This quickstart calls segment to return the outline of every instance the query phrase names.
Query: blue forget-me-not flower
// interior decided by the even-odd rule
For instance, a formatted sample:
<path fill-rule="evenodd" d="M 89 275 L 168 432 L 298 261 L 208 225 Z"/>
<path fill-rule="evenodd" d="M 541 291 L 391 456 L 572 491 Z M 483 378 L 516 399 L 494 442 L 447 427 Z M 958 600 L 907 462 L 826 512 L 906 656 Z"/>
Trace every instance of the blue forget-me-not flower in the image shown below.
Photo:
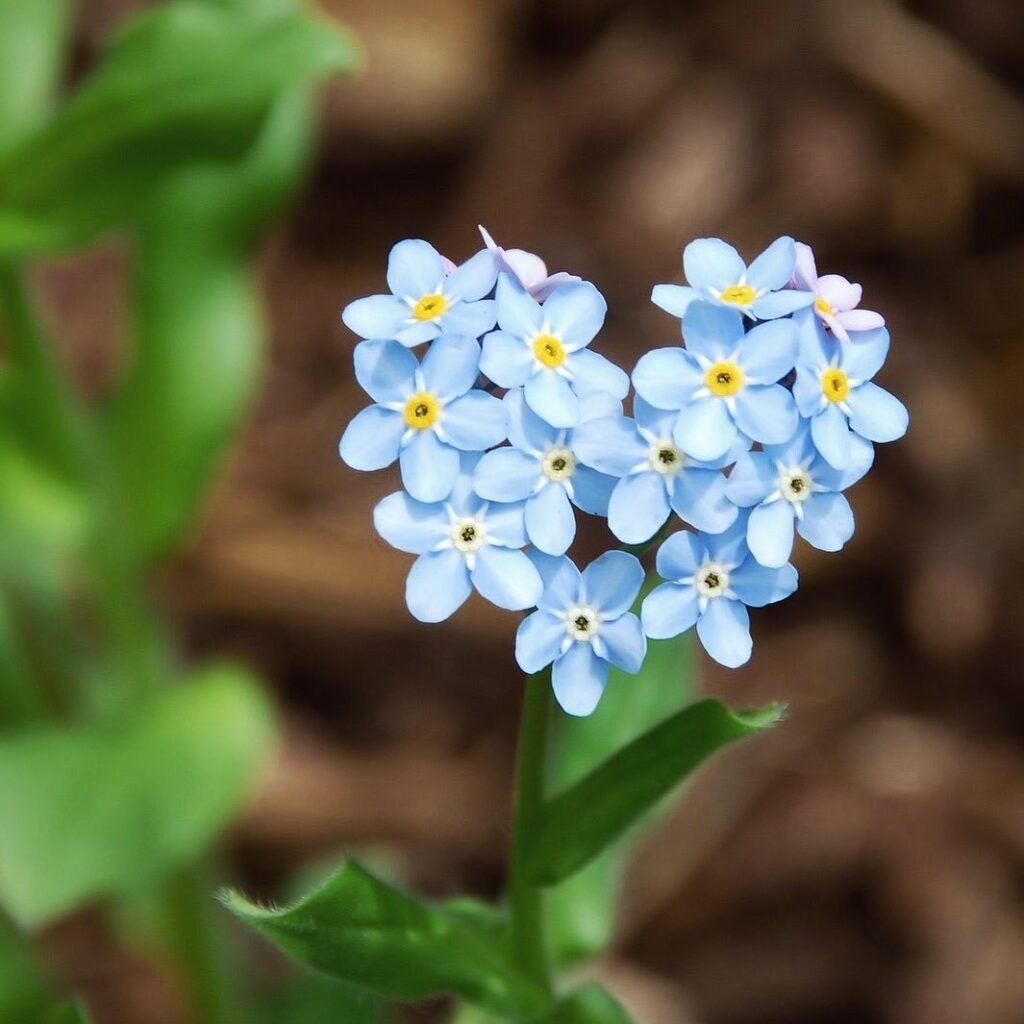
<path fill-rule="evenodd" d="M 542 578 L 528 556 L 521 549 L 527 544 L 524 503 L 491 504 L 478 497 L 472 489 L 472 474 L 480 455 L 465 453 L 461 456 L 461 471 L 446 502 L 419 503 L 403 491 L 386 496 L 374 509 L 374 524 L 381 536 L 396 548 L 419 556 L 407 576 L 406 601 L 411 613 L 422 622 L 439 622 L 449 617 L 467 600 L 473 588 L 494 605 L 510 610 L 522 610 L 536 605 L 543 589 Z"/>
<path fill-rule="evenodd" d="M 530 541 L 541 551 L 551 555 L 563 555 L 575 538 L 576 524 L 572 504 L 593 515 L 606 516 L 615 479 L 578 463 L 573 447 L 575 434 L 581 427 L 569 430 L 552 427 L 528 408 L 521 388 L 508 391 L 503 400 L 508 411 L 508 432 L 512 447 L 501 447 L 486 453 L 477 465 L 474 476 L 474 488 L 481 497 L 498 502 L 525 501 L 526 530 Z M 598 392 L 581 399 L 581 415 L 584 424 L 590 417 L 621 413 L 621 403 L 605 393 Z"/>
<path fill-rule="evenodd" d="M 638 673 L 646 653 L 646 641 L 639 619 L 629 611 L 639 593 L 645 575 L 637 558 L 619 550 L 601 555 L 581 573 L 569 558 L 532 555 L 545 582 L 536 610 L 521 623 L 516 636 L 516 658 L 523 671 L 533 674 L 552 664 L 552 686 L 558 702 L 567 713 L 579 716 L 589 715 L 597 705 L 605 687 L 611 664 L 629 673 Z"/>
<path fill-rule="evenodd" d="M 383 469 L 399 459 L 403 484 L 413 498 L 425 502 L 437 502 L 448 496 L 459 473 L 459 451 L 481 451 L 505 441 L 507 430 L 505 409 L 500 399 L 472 387 L 478 376 L 480 349 L 478 342 L 471 337 L 445 336 L 431 345 L 420 365 L 410 351 L 394 341 L 364 341 L 354 349 L 356 379 L 375 402 L 352 420 L 340 440 L 340 456 L 352 468 L 363 470 Z"/>
<path fill-rule="evenodd" d="M 478 338 L 495 325 L 495 304 L 487 296 L 493 289 L 497 273 L 497 258 L 489 249 L 481 250 L 462 265 L 454 268 L 425 240 L 409 239 L 395 244 L 388 257 L 387 282 L 392 294 L 370 296 L 353 301 L 342 312 L 342 321 L 357 335 L 368 340 L 396 340 L 409 348 L 444 334 L 457 334 Z"/>

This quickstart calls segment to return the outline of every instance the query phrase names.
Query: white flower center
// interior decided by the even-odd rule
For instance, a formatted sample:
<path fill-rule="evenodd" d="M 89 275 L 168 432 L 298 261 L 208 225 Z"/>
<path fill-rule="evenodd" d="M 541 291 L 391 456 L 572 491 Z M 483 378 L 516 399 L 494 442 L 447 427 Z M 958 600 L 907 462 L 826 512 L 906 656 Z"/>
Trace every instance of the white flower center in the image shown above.
<path fill-rule="evenodd" d="M 710 562 L 702 566 L 694 576 L 694 585 L 699 595 L 706 598 L 718 598 L 727 592 L 729 580 L 729 572 L 719 563 Z"/>
<path fill-rule="evenodd" d="M 594 609 L 586 606 L 576 606 L 569 609 L 566 613 L 566 621 L 565 626 L 567 634 L 574 639 L 589 642 L 597 635 L 599 627 L 598 616 Z"/>
<path fill-rule="evenodd" d="M 542 461 L 542 472 L 550 481 L 559 482 L 567 480 L 574 474 L 576 466 L 576 460 L 568 448 L 556 447 L 547 452 Z"/>
<path fill-rule="evenodd" d="M 648 460 L 651 468 L 654 472 L 668 476 L 674 475 L 684 468 L 686 458 L 676 444 L 670 439 L 663 439 L 655 440 L 651 445 L 648 452 Z"/>
<path fill-rule="evenodd" d="M 486 542 L 486 530 L 483 520 L 472 517 L 462 517 L 453 521 L 450 530 L 451 545 L 457 550 L 466 554 L 470 554 L 479 550 Z"/>
<path fill-rule="evenodd" d="M 779 474 L 779 491 L 784 499 L 795 504 L 801 503 L 807 500 L 813 492 L 813 483 L 811 477 L 807 471 L 798 466 L 786 469 Z"/>

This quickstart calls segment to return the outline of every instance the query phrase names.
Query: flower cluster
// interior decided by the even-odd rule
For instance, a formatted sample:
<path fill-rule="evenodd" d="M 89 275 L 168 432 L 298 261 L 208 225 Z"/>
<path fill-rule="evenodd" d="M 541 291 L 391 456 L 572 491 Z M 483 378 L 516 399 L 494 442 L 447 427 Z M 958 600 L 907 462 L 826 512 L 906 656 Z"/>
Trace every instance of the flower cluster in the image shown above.
<path fill-rule="evenodd" d="M 733 247 L 718 239 L 696 239 L 682 253 L 686 285 L 657 285 L 651 301 L 680 319 L 684 345 L 648 351 L 633 370 L 631 416 L 623 409 L 631 377 L 590 347 L 604 324 L 607 303 L 594 285 L 564 272 L 549 275 L 541 258 L 518 249 L 503 249 L 481 228 L 486 247 L 458 267 L 423 240 L 402 240 L 390 251 L 387 294 L 358 299 L 346 306 L 341 319 L 361 339 L 354 353 L 356 379 L 374 402 L 350 422 L 340 442 L 341 458 L 352 468 L 375 471 L 398 461 L 403 489 L 381 500 L 374 512 L 375 529 L 392 546 L 417 556 L 406 582 L 406 601 L 413 616 L 428 623 L 447 619 L 475 591 L 505 610 L 529 610 L 516 636 L 516 659 L 526 673 L 551 667 L 555 696 L 569 714 L 587 715 L 598 703 L 612 665 L 635 674 L 645 658 L 647 638 L 671 638 L 693 627 L 710 657 L 731 668 L 747 662 L 752 650 L 748 609 L 782 600 L 797 589 L 797 572 L 790 563 L 795 534 L 821 551 L 839 551 L 854 533 L 854 516 L 843 492 L 870 470 L 875 443 L 896 440 L 907 430 L 908 414 L 900 401 L 872 381 L 888 354 L 889 334 L 879 313 L 858 309 L 862 288 L 836 275 L 818 276 L 810 247 L 781 236 L 748 266 Z M 566 555 L 576 534 L 576 510 L 606 518 L 611 534 L 628 546 L 655 546 L 672 523 L 683 525 L 658 546 L 654 567 L 660 580 L 633 614 L 646 575 L 635 552 L 611 550 L 580 571 Z M 429 342 L 421 360 L 410 350 Z"/>

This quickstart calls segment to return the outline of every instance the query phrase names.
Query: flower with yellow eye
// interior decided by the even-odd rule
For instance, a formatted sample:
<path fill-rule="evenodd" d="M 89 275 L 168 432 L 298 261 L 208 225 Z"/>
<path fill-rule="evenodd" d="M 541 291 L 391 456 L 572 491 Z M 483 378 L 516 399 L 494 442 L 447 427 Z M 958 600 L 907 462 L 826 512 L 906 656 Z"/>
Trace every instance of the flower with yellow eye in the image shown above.
<path fill-rule="evenodd" d="M 688 286 L 662 284 L 654 287 L 651 298 L 655 304 L 675 316 L 683 317 L 692 302 L 706 301 L 740 312 L 753 319 L 764 320 L 785 316 L 812 303 L 813 297 L 806 292 L 786 288 L 794 272 L 796 252 L 793 238 L 782 236 L 776 240 L 747 267 L 742 258 L 734 247 L 717 238 L 698 239 L 688 244 L 683 252 L 683 269 Z"/>
<path fill-rule="evenodd" d="M 342 320 L 356 335 L 369 340 L 396 340 L 409 348 L 447 333 L 479 338 L 495 325 L 495 303 L 486 297 L 493 289 L 497 273 L 497 262 L 494 254 L 486 248 L 456 268 L 441 256 L 432 245 L 420 239 L 408 239 L 395 244 L 389 256 L 387 279 L 391 294 L 370 296 L 353 301 L 343 311 Z"/>
<path fill-rule="evenodd" d="M 792 394 L 778 383 L 793 369 L 797 353 L 797 337 L 793 322 L 783 319 L 756 325 L 745 333 L 741 314 L 704 302 L 692 303 L 683 320 L 685 348 L 657 349 L 641 357 L 632 377 L 637 394 L 655 408 L 678 412 L 672 436 L 683 453 L 704 462 L 721 458 L 744 436 L 760 443 L 783 443 L 796 431 L 798 417 Z"/>
<path fill-rule="evenodd" d="M 364 341 L 357 346 L 354 355 L 356 379 L 376 403 L 363 410 L 349 424 L 340 441 L 340 456 L 350 467 L 361 470 L 383 469 L 399 459 L 403 485 L 416 500 L 433 503 L 447 498 L 459 472 L 459 451 L 481 451 L 505 441 L 507 430 L 505 408 L 499 399 L 473 387 L 478 375 L 480 347 L 474 338 L 449 336 L 434 341 L 420 365 L 410 351 L 394 341 Z"/>
<path fill-rule="evenodd" d="M 889 347 L 889 332 L 884 328 L 863 332 L 839 347 L 827 336 L 822 325 L 810 309 L 794 316 L 800 340 L 794 395 L 801 415 L 810 421 L 810 430 L 814 445 L 828 463 L 836 469 L 846 469 L 854 460 L 856 435 L 873 442 L 886 442 L 898 439 L 906 432 L 909 420 L 906 408 L 897 398 L 874 383 L 872 379 L 884 363 Z"/>
<path fill-rule="evenodd" d="M 812 309 L 820 321 L 841 341 L 850 341 L 850 332 L 861 332 L 885 327 L 884 318 L 877 312 L 857 308 L 862 296 L 862 287 L 839 275 L 818 275 L 811 246 L 796 241 L 796 261 L 793 282 L 795 288 L 811 292 L 813 296 Z"/>

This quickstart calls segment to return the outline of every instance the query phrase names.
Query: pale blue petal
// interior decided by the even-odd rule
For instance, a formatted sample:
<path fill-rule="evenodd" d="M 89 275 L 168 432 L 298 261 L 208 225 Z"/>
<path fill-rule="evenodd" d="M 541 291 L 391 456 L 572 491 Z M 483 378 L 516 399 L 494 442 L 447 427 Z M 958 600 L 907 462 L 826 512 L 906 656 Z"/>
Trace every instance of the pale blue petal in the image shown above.
<path fill-rule="evenodd" d="M 608 525 L 613 534 L 624 543 L 633 544 L 643 543 L 652 537 L 669 517 L 670 509 L 664 479 L 652 471 L 646 471 L 630 476 L 624 476 L 618 483 L 611 496 L 608 513 Z"/>
<path fill-rule="evenodd" d="M 349 423 L 340 440 L 339 451 L 342 460 L 351 468 L 368 471 L 382 469 L 392 464 L 399 455 L 400 441 L 406 427 L 402 415 L 377 404 L 364 409 Z"/>
<path fill-rule="evenodd" d="M 704 382 L 703 375 L 695 359 L 682 348 L 664 348 L 654 350 L 641 357 L 632 375 L 633 384 L 637 392 L 645 401 L 660 409 L 679 409 L 689 401 L 695 391 L 702 387 Z"/>
<path fill-rule="evenodd" d="M 464 394 L 473 386 L 479 373 L 480 347 L 475 338 L 448 334 L 431 344 L 422 361 L 421 372 L 426 390 L 447 401 Z"/>
<path fill-rule="evenodd" d="M 824 409 L 811 419 L 811 433 L 816 448 L 826 461 L 835 469 L 846 469 L 852 460 L 851 434 L 846 416 L 836 404 L 828 403 Z"/>
<path fill-rule="evenodd" d="M 406 490 L 416 499 L 427 503 L 441 501 L 449 495 L 459 473 L 459 453 L 453 448 L 440 442 L 432 430 L 422 430 L 401 450 L 400 463 L 402 481 Z"/>
<path fill-rule="evenodd" d="M 752 651 L 752 642 L 749 630 L 749 615 L 746 608 L 741 602 L 722 598 L 715 598 L 710 601 L 706 610 L 697 622 L 698 637 L 708 654 L 716 661 L 726 667 L 734 668 L 748 662 Z"/>
<path fill-rule="evenodd" d="M 685 278 L 690 285 L 699 288 L 711 288 L 719 290 L 737 283 L 746 271 L 746 266 L 735 248 L 721 240 L 716 238 L 701 238 L 691 242 L 685 247 L 683 255 L 683 265 Z"/>
<path fill-rule="evenodd" d="M 497 261 L 493 252 L 484 248 L 460 266 L 447 277 L 445 284 L 445 292 L 468 303 L 481 299 L 491 291 L 495 284 L 498 271 Z"/>
<path fill-rule="evenodd" d="M 849 422 L 854 431 L 871 441 L 887 442 L 896 440 L 904 435 L 908 427 L 909 415 L 904 405 L 896 397 L 873 383 L 868 382 L 850 391 L 847 402 L 850 411 Z"/>
<path fill-rule="evenodd" d="M 798 350 L 798 342 L 796 329 L 791 320 L 776 320 L 754 326 L 745 336 L 739 347 L 738 360 L 749 383 L 772 384 L 787 376 L 795 366 Z"/>
<path fill-rule="evenodd" d="M 727 496 L 727 480 L 721 471 L 689 467 L 676 475 L 669 496 L 671 507 L 682 520 L 701 532 L 716 534 L 728 529 L 736 520 L 738 512 L 736 505 Z"/>
<path fill-rule="evenodd" d="M 748 514 L 745 510 L 737 518 L 732 526 L 718 534 L 700 534 L 700 539 L 705 546 L 709 560 L 728 566 L 736 566 L 743 562 L 748 556 L 746 537 Z"/>
<path fill-rule="evenodd" d="M 414 391 L 414 375 L 417 368 L 417 361 L 410 351 L 395 341 L 363 341 L 356 345 L 353 355 L 356 380 L 375 402 L 380 403 L 404 401 Z"/>
<path fill-rule="evenodd" d="M 850 459 L 847 467 L 841 470 L 834 469 L 818 454 L 810 468 L 814 482 L 830 491 L 842 491 L 856 483 L 866 475 L 874 462 L 874 448 L 873 443 L 852 432 L 849 436 L 850 450 Z"/>
<path fill-rule="evenodd" d="M 764 567 L 779 568 L 788 562 L 792 552 L 794 536 L 794 511 L 791 502 L 781 499 L 768 504 L 755 507 L 749 517 L 747 527 L 747 545 L 754 558 Z"/>
<path fill-rule="evenodd" d="M 587 281 L 558 288 L 544 303 L 543 312 L 552 333 L 560 338 L 567 349 L 574 350 L 588 345 L 602 328 L 607 310 L 607 303 L 596 287 Z"/>
<path fill-rule="evenodd" d="M 413 565 L 406 582 L 406 603 L 412 615 L 421 622 L 439 622 L 448 618 L 465 602 L 472 590 L 470 575 L 462 555 L 451 549 L 421 554 Z"/>
<path fill-rule="evenodd" d="M 821 408 L 822 390 L 820 368 L 804 363 L 799 363 L 796 368 L 796 376 L 793 388 L 793 393 L 800 415 L 807 418 L 813 417 Z"/>
<path fill-rule="evenodd" d="M 573 387 L 577 394 L 581 397 L 599 392 L 603 392 L 619 400 L 624 399 L 629 390 L 629 376 L 620 368 L 605 357 L 588 349 L 583 349 L 569 354 L 566 365 L 573 377 Z"/>
<path fill-rule="evenodd" d="M 562 643 L 566 636 L 565 620 L 543 610 L 538 610 L 526 617 L 521 623 L 516 633 L 515 646 L 515 656 L 520 669 L 529 674 L 536 673 L 554 661 L 559 655 Z"/>
<path fill-rule="evenodd" d="M 808 460 L 813 460 L 817 455 L 810 433 L 810 423 L 804 420 L 799 423 L 796 431 L 790 439 L 780 444 L 765 446 L 765 452 L 771 463 L 781 462 L 788 466 L 803 463 Z"/>
<path fill-rule="evenodd" d="M 536 605 L 543 590 L 543 583 L 537 569 L 522 551 L 486 545 L 476 553 L 475 565 L 471 573 L 472 584 L 484 598 L 499 607 L 508 610 L 522 610 Z"/>
<path fill-rule="evenodd" d="M 390 295 L 375 295 L 355 300 L 346 306 L 342 313 L 342 321 L 354 333 L 363 338 L 379 340 L 395 339 L 410 316 L 410 307 L 402 300 Z"/>
<path fill-rule="evenodd" d="M 543 420 L 527 406 L 522 388 L 517 388 L 507 392 L 504 399 L 508 415 L 509 439 L 514 446 L 522 449 L 542 452 L 555 444 L 560 431 Z"/>
<path fill-rule="evenodd" d="M 529 407 L 550 425 L 560 428 L 574 427 L 579 420 L 579 401 L 567 380 L 552 370 L 543 370 L 530 377 L 524 386 L 524 396 Z"/>
<path fill-rule="evenodd" d="M 516 501 L 507 503 L 491 503 L 487 509 L 485 523 L 489 535 L 496 543 L 509 548 L 523 548 L 528 542 L 525 521 L 525 501 Z"/>
<path fill-rule="evenodd" d="M 623 412 L 622 400 L 606 392 L 598 391 L 588 392 L 584 394 L 577 389 L 580 400 L 580 418 L 581 422 L 593 419 L 611 416 L 621 416 Z M 626 383 L 627 392 L 629 383 L 627 376 Z"/>
<path fill-rule="evenodd" d="M 433 340 L 442 334 L 442 328 L 439 323 L 432 321 L 416 321 L 401 327 L 394 336 L 397 341 L 409 348 L 413 348 L 424 342 Z"/>
<path fill-rule="evenodd" d="M 817 493 L 804 503 L 804 516 L 797 524 L 797 530 L 802 538 L 817 549 L 830 552 L 839 551 L 853 535 L 855 527 L 853 512 L 847 499 L 840 493 Z"/>
<path fill-rule="evenodd" d="M 449 523 L 446 511 L 440 504 L 427 504 L 416 501 L 403 491 L 386 496 L 376 506 L 373 513 L 374 526 L 382 538 L 395 548 L 413 554 L 423 554 L 431 549 L 449 533 Z"/>
<path fill-rule="evenodd" d="M 585 421 L 574 429 L 571 443 L 573 452 L 582 463 L 602 472 L 617 477 L 626 476 L 639 465 L 646 462 L 648 445 L 638 434 L 633 420 L 619 416 Z"/>
<path fill-rule="evenodd" d="M 425 295 L 435 293 L 444 280 L 444 264 L 442 258 L 435 248 L 426 241 L 418 239 L 406 239 L 395 244 L 389 254 L 387 277 L 388 285 L 394 295 L 417 300 Z"/>
<path fill-rule="evenodd" d="M 683 321 L 683 335 L 688 350 L 714 361 L 731 356 L 744 337 L 744 323 L 742 315 L 734 309 L 722 307 L 709 302 L 699 302 L 690 306 Z"/>
<path fill-rule="evenodd" d="M 573 491 L 572 502 L 587 514 L 607 517 L 611 495 L 618 481 L 616 477 L 604 474 L 581 464 L 576 470 L 572 478 Z"/>
<path fill-rule="evenodd" d="M 655 407 L 637 394 L 633 400 L 633 410 L 637 426 L 653 434 L 660 439 L 666 439 L 671 437 L 677 414 L 676 409 L 666 410 Z"/>
<path fill-rule="evenodd" d="M 493 300 L 485 299 L 471 302 L 460 302 L 444 313 L 441 319 L 441 328 L 445 334 L 461 334 L 479 338 L 494 328 L 496 323 L 496 305 Z"/>
<path fill-rule="evenodd" d="M 447 440 L 456 448 L 468 451 L 480 451 L 502 443 L 507 438 L 507 411 L 501 399 L 480 390 L 472 390 L 445 406 L 442 414 L 441 425 Z"/>
<path fill-rule="evenodd" d="M 753 607 L 761 607 L 783 600 L 796 591 L 798 584 L 798 575 L 796 569 L 789 564 L 773 568 L 760 565 L 753 558 L 749 558 L 730 575 L 730 586 L 743 604 Z"/>
<path fill-rule="evenodd" d="M 790 236 L 781 236 L 770 244 L 750 265 L 747 271 L 746 282 L 756 289 L 765 289 L 772 291 L 782 288 L 788 283 L 793 274 L 796 260 L 796 251 L 794 241 Z"/>
<path fill-rule="evenodd" d="M 737 429 L 724 400 L 713 397 L 696 400 L 681 409 L 673 431 L 673 437 L 682 451 L 693 458 L 703 461 L 717 459 L 726 453 L 736 441 Z"/>
<path fill-rule="evenodd" d="M 541 307 L 511 275 L 502 273 L 498 275 L 496 293 L 497 313 L 497 322 L 502 330 L 519 339 L 531 338 L 540 331 L 544 318 L 544 313 Z"/>
<path fill-rule="evenodd" d="M 642 627 L 645 634 L 652 639 L 668 639 L 679 635 L 690 629 L 697 621 L 699 609 L 697 595 L 692 584 L 680 584 L 669 582 L 658 586 L 645 598 L 641 610 Z"/>
<path fill-rule="evenodd" d="M 458 453 L 459 461 L 459 472 L 446 503 L 451 505 L 457 515 L 477 515 L 484 507 L 486 503 L 473 489 L 472 483 L 475 470 L 482 456 L 482 452 L 469 452 L 463 451 Z"/>
<path fill-rule="evenodd" d="M 790 439 L 797 429 L 799 418 L 793 394 L 777 383 L 765 386 L 751 386 L 743 388 L 736 396 L 736 423 L 740 430 L 756 441 L 766 444 L 780 444 Z"/>
<path fill-rule="evenodd" d="M 529 350 L 520 339 L 502 331 L 494 331 L 484 337 L 480 365 L 481 372 L 500 387 L 512 388 L 524 385 L 530 377 L 534 359 Z"/>
<path fill-rule="evenodd" d="M 705 546 L 698 537 L 688 531 L 680 531 L 671 535 L 659 548 L 656 558 L 656 568 L 659 575 L 667 580 L 676 581 L 693 576 L 706 558 L 707 554 Z"/>
<path fill-rule="evenodd" d="M 793 321 L 797 328 L 799 349 L 798 360 L 814 367 L 820 367 L 828 364 L 837 352 L 837 343 L 824 329 L 820 321 L 812 309 L 802 309 L 793 314 Z"/>
<path fill-rule="evenodd" d="M 573 562 L 567 557 L 550 556 L 532 549 L 527 555 L 540 573 L 544 586 L 544 591 L 538 603 L 539 607 L 562 617 L 571 608 L 579 603 L 581 580 L 581 574 Z"/>
<path fill-rule="evenodd" d="M 577 641 L 566 653 L 555 661 L 552 670 L 552 686 L 557 701 L 564 711 L 573 716 L 582 717 L 591 714 L 599 702 L 608 678 L 609 666 L 595 655 L 589 643 Z"/>
<path fill-rule="evenodd" d="M 576 531 L 575 515 L 564 488 L 556 484 L 548 484 L 526 503 L 526 527 L 529 540 L 542 552 L 555 556 L 564 554 L 574 540 Z"/>
<path fill-rule="evenodd" d="M 728 478 L 726 492 L 730 500 L 739 506 L 748 508 L 758 504 L 777 488 L 777 471 L 769 454 L 762 452 L 753 452 L 740 455 Z"/>
<path fill-rule="evenodd" d="M 596 639 L 604 646 L 608 661 L 625 672 L 632 674 L 639 672 L 646 654 L 647 642 L 640 621 L 636 615 L 628 613 L 614 620 L 601 623 Z"/>
<path fill-rule="evenodd" d="M 644 580 L 644 570 L 636 557 L 622 551 L 609 551 L 595 560 L 583 571 L 581 581 L 581 594 L 584 600 L 604 616 L 615 617 L 628 611 L 636 599 Z"/>
<path fill-rule="evenodd" d="M 808 306 L 814 301 L 814 295 L 810 292 L 795 290 L 783 290 L 765 294 L 754 301 L 750 308 L 751 315 L 758 320 L 773 320 L 780 317 L 784 317 L 798 310 Z"/>
<path fill-rule="evenodd" d="M 682 318 L 690 303 L 702 297 L 702 293 L 691 287 L 669 284 L 660 284 L 653 287 L 651 301 L 657 306 L 675 316 Z"/>
<path fill-rule="evenodd" d="M 850 341 L 842 344 L 842 354 L 841 365 L 850 378 L 861 381 L 871 380 L 885 362 L 890 347 L 890 338 L 888 330 L 883 327 L 877 329 L 856 333 Z"/>
<path fill-rule="evenodd" d="M 477 494 L 490 501 L 509 502 L 525 500 L 531 495 L 542 474 L 539 460 L 532 456 L 515 448 L 500 448 L 485 454 L 476 467 L 473 478 L 473 487 Z"/>

